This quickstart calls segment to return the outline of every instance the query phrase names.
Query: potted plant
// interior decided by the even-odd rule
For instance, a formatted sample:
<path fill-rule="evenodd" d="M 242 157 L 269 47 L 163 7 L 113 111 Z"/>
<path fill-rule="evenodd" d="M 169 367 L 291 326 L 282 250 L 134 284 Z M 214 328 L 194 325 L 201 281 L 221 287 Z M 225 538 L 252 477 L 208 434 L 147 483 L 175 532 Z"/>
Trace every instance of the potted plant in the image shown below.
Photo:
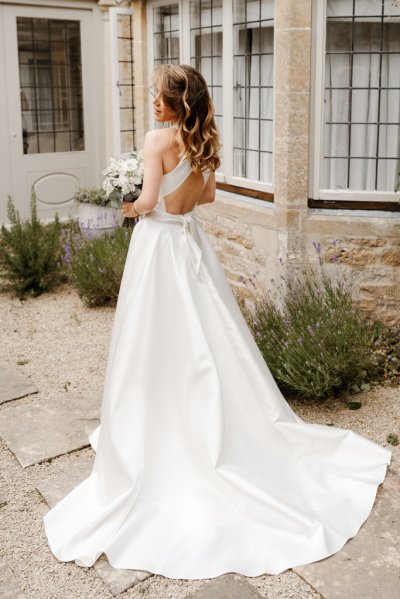
<path fill-rule="evenodd" d="M 112 205 L 104 190 L 100 188 L 80 188 L 74 195 L 73 199 L 78 205 L 78 219 L 80 228 L 84 230 L 89 228 L 95 236 L 99 236 L 111 228 L 120 225 L 121 216 L 118 208 Z"/>

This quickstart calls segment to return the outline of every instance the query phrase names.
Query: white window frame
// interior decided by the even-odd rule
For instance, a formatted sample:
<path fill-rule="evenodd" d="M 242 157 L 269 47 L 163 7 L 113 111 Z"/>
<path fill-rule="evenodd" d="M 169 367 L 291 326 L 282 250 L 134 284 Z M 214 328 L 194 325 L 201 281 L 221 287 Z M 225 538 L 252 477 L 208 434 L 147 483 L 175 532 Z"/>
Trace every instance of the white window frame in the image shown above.
<path fill-rule="evenodd" d="M 233 0 L 223 0 L 223 49 L 222 102 L 224 110 L 223 121 L 223 146 L 221 154 L 221 173 L 216 172 L 216 181 L 244 188 L 267 192 L 274 194 L 274 182 L 263 182 L 233 175 Z M 180 38 L 179 48 L 181 64 L 191 64 L 190 59 L 190 8 L 188 0 L 149 0 L 147 4 L 147 39 L 151 41 L 153 34 L 153 8 L 176 3 L 179 7 L 179 24 Z M 154 58 L 153 45 L 148 42 L 148 79 L 150 82 Z M 151 103 L 149 101 L 149 126 L 155 128 L 155 121 Z M 276 38 L 274 34 L 274 69 L 273 78 L 275 91 L 275 77 L 276 67 L 275 54 Z M 273 140 L 272 173 L 274 173 L 275 149 L 275 134 Z M 275 121 L 275 101 L 273 107 L 273 124 Z M 279 0 L 275 0 L 275 6 Z"/>
<path fill-rule="evenodd" d="M 148 42 L 153 38 L 154 25 L 153 12 L 153 8 L 174 4 L 178 4 L 179 20 L 179 28 L 181 28 L 181 24 L 182 4 L 181 0 L 154 0 L 151 2 L 147 2 L 147 44 L 148 66 L 148 80 L 150 84 L 151 78 L 152 67 L 154 60 L 154 49 L 153 44 Z M 183 37 L 181 34 L 179 37 L 179 54 L 181 58 L 184 52 L 182 47 Z M 152 108 L 150 103 L 149 108 L 149 122 L 155 124 Z M 182 63 L 185 61 L 181 60 L 179 61 Z"/>
<path fill-rule="evenodd" d="M 326 32 L 326 12 L 327 0 L 312 0 L 312 48 L 310 114 L 309 172 L 309 197 L 315 200 L 328 200 L 366 202 L 370 201 L 377 202 L 398 202 L 399 194 L 394 192 L 374 191 L 339 190 L 321 189 L 322 173 L 324 102 L 325 62 Z"/>
<path fill-rule="evenodd" d="M 118 15 L 129 15 L 133 16 L 134 12 L 133 8 L 113 7 L 109 7 L 109 14 L 110 47 L 111 69 L 111 106 L 113 133 L 113 156 L 118 157 L 128 157 L 129 152 L 121 152 L 121 134 L 120 105 L 119 82 L 119 69 L 118 58 L 117 19 Z"/>

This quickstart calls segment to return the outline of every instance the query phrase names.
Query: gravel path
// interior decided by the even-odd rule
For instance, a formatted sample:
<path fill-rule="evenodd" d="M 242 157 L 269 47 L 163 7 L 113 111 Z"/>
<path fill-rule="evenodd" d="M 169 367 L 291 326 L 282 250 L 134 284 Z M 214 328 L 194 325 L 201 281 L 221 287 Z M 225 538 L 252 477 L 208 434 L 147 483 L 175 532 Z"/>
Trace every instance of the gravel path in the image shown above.
<path fill-rule="evenodd" d="M 2 325 L 0 349 L 0 365 L 18 368 L 39 387 L 39 393 L 0 405 L 0 411 L 11 410 L 15 404 L 21 405 L 40 398 L 55 397 L 72 390 L 84 393 L 102 390 L 109 344 L 115 311 L 115 307 L 87 308 L 73 289 L 67 284 L 52 292 L 22 301 L 0 294 L 0 316 Z M 92 568 L 84 569 L 71 562 L 61 563 L 50 553 L 41 519 L 49 508 L 36 488 L 38 482 L 62 470 L 67 462 L 73 462 L 95 454 L 90 447 L 64 455 L 44 463 L 22 469 L 4 442 L 0 442 L 1 490 L 9 503 L 0 508 L 1 535 L 0 558 L 4 558 L 16 578 L 22 592 L 27 598 L 98 599 L 113 597 Z M 318 405 L 312 402 L 291 401 L 292 408 L 305 420 L 324 423 L 332 422 L 337 426 L 350 428 L 393 450 L 391 470 L 398 472 L 400 446 L 387 445 L 386 436 L 390 433 L 399 433 L 400 393 L 398 389 L 377 387 L 368 393 L 356 395 L 363 404 L 361 410 L 351 411 L 346 408 L 343 401 L 337 400 Z M 291 570 L 276 576 L 265 575 L 254 578 L 238 577 L 254 585 L 262 597 L 270 599 L 315 599 L 321 596 Z M 173 580 L 156 575 L 134 586 L 120 596 L 131 598 L 166 598 L 180 599 L 204 585 L 207 581 Z"/>

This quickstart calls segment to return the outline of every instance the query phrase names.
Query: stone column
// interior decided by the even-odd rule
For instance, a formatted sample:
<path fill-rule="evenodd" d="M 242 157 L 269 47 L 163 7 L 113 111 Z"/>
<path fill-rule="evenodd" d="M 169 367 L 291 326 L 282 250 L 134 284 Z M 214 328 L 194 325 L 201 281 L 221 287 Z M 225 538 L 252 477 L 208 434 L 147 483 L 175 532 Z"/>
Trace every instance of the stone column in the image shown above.
<path fill-rule="evenodd" d="M 113 156 L 113 124 L 112 120 L 111 75 L 110 37 L 109 14 L 109 8 L 112 7 L 117 6 L 116 0 L 99 0 L 98 4 L 102 12 L 103 28 L 104 58 L 104 94 L 105 100 L 104 104 L 105 108 L 105 112 L 103 124 L 105 131 L 105 147 L 103 151 L 104 161 L 104 169 L 109 156 Z"/>
<path fill-rule="evenodd" d="M 148 79 L 147 37 L 146 1 L 142 0 L 132 0 L 132 5 L 134 12 L 133 26 L 134 28 L 133 34 L 134 38 L 133 49 L 134 47 L 134 80 L 135 84 L 134 91 L 135 119 L 136 137 L 137 149 L 142 149 L 144 136 L 149 127 L 149 118 L 148 105 L 152 98 L 147 90 L 150 83 Z"/>
<path fill-rule="evenodd" d="M 278 255 L 288 272 L 297 266 L 302 257 L 301 240 L 302 224 L 307 216 L 308 186 L 309 109 L 310 105 L 311 57 L 311 0 L 280 0 L 275 3 L 275 109 L 274 199 L 276 208 L 276 223 L 278 235 Z"/>

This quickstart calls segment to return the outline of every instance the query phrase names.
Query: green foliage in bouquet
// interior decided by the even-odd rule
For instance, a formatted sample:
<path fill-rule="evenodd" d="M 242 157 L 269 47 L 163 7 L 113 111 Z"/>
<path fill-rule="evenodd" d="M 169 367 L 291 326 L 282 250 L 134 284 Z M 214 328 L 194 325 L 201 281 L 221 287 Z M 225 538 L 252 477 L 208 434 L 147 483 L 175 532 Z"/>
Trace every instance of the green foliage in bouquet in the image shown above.
<path fill-rule="evenodd" d="M 37 217 L 36 193 L 32 189 L 31 198 L 31 220 L 22 222 L 10 195 L 8 195 L 7 213 L 11 226 L 9 230 L 3 223 L 1 227 L 0 240 L 0 277 L 3 281 L 1 287 L 1 292 L 12 292 L 21 299 L 29 295 L 37 296 L 63 282 L 58 263 L 61 254 L 60 233 L 60 222 L 57 213 L 53 222 L 44 224 Z"/>
<path fill-rule="evenodd" d="M 92 237 L 90 231 L 86 234 L 67 236 L 64 246 L 64 262 L 67 262 L 71 281 L 81 298 L 89 307 L 93 307 L 108 304 L 116 304 L 130 241 L 133 229 L 116 227 L 101 237 Z"/>
<path fill-rule="evenodd" d="M 275 293 L 261 291 L 254 304 L 254 312 L 245 309 L 244 314 L 259 348 L 271 372 L 282 390 L 295 393 L 307 398 L 320 399 L 346 390 L 374 372 L 371 326 L 353 299 L 350 284 L 337 277 L 335 284 L 324 270 L 320 259 L 321 272 L 309 271 L 300 272 L 289 280 L 282 276 L 282 283 L 274 283 Z M 320 251 L 319 243 L 314 246 Z"/>

